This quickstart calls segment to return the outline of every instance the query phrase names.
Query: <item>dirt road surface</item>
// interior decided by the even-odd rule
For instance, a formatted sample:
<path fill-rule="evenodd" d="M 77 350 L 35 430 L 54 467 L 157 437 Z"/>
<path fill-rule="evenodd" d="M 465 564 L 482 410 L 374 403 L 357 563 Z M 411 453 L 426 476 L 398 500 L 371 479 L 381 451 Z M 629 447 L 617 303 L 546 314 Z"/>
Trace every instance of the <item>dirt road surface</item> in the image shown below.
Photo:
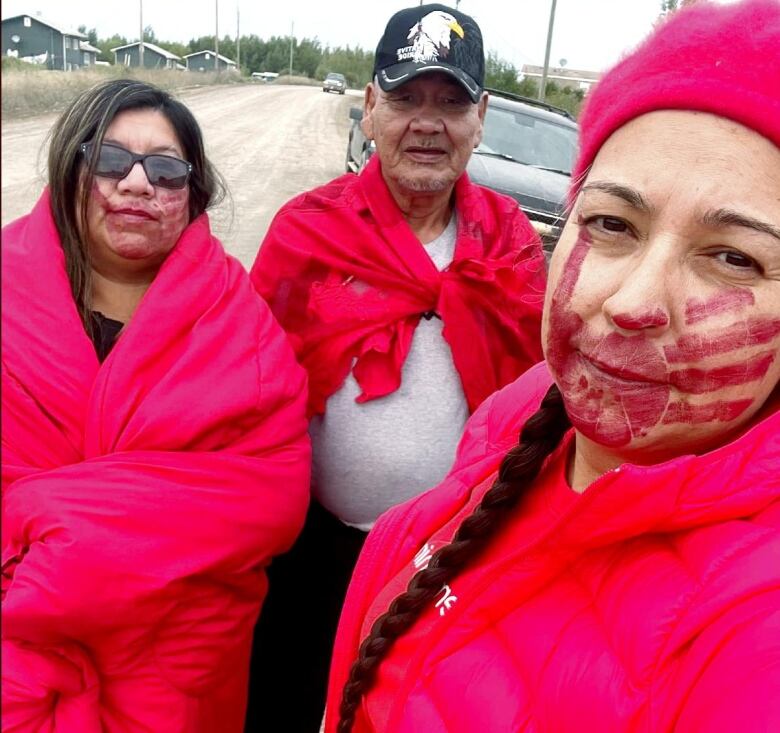
<path fill-rule="evenodd" d="M 343 96 L 323 93 L 319 87 L 243 85 L 206 87 L 182 93 L 180 97 L 193 111 L 203 130 L 207 153 L 226 181 L 230 193 L 225 202 L 211 212 L 212 228 L 228 250 L 249 269 L 274 214 L 292 196 L 325 182 L 343 173 L 349 126 L 348 107 L 362 104 L 357 91 Z M 26 213 L 32 208 L 44 185 L 46 154 L 41 151 L 56 115 L 2 122 L 2 185 L 1 212 L 3 225 Z"/>

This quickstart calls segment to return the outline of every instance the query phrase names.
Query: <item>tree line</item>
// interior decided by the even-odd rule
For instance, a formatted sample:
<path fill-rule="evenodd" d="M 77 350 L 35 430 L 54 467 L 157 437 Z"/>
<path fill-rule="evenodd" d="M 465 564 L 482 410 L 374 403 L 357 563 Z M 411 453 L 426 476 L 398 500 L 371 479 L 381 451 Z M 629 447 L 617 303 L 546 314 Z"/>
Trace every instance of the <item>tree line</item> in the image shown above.
<path fill-rule="evenodd" d="M 355 46 L 337 47 L 324 46 L 317 38 L 292 38 L 292 75 L 322 80 L 329 71 L 343 73 L 350 87 L 360 89 L 370 81 L 373 67 L 374 51 Z M 289 36 L 272 36 L 265 40 L 254 34 L 240 37 L 240 72 L 246 76 L 254 72 L 272 72 L 287 75 L 290 71 L 290 51 L 291 41 Z M 538 82 L 529 78 L 519 80 L 520 72 L 514 65 L 491 52 L 486 57 L 486 86 L 508 92 L 534 98 L 538 96 Z M 151 26 L 146 26 L 143 39 L 181 57 L 202 50 L 215 50 L 214 35 L 192 38 L 187 44 L 159 40 Z M 576 116 L 583 98 L 583 91 L 561 88 L 554 82 L 547 82 L 545 98 L 547 102 L 562 107 Z M 98 38 L 96 30 L 80 26 L 79 31 L 87 35 L 90 43 L 101 50 L 98 59 L 112 63 L 114 59 L 110 49 L 133 42 L 117 34 L 105 39 Z M 219 54 L 239 62 L 239 49 L 235 38 L 225 35 L 219 42 Z"/>
<path fill-rule="evenodd" d="M 343 72 L 352 86 L 361 86 L 369 80 L 373 64 L 373 50 L 367 51 L 358 46 L 336 47 L 323 46 L 319 39 L 292 38 L 292 75 L 321 79 L 330 71 Z M 256 72 L 272 72 L 283 74 L 290 73 L 290 36 L 273 36 L 265 40 L 254 34 L 241 37 L 238 45 L 234 37 L 226 35 L 219 40 L 219 54 L 239 62 L 239 44 L 241 73 L 247 75 Z M 194 38 L 187 43 L 165 41 L 158 38 L 151 26 L 146 26 L 143 39 L 181 57 L 202 50 L 215 50 L 215 37 L 211 35 Z M 90 43 L 100 49 L 99 60 L 113 63 L 114 59 L 110 49 L 136 41 L 114 33 L 110 38 L 98 38 L 96 30 L 80 26 L 79 31 L 87 35 Z"/>

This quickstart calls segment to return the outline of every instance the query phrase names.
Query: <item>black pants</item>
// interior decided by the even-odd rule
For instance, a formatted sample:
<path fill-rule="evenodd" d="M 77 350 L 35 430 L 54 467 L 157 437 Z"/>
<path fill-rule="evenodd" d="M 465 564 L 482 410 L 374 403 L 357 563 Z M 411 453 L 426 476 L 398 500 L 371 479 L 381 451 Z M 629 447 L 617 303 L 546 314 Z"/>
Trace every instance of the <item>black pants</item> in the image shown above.
<path fill-rule="evenodd" d="M 352 571 L 367 534 L 345 525 L 313 500 L 303 530 L 291 552 L 274 559 L 269 570 L 269 591 L 255 631 L 251 664 L 246 733 L 318 733 L 324 710 L 332 648 L 342 605 Z"/>

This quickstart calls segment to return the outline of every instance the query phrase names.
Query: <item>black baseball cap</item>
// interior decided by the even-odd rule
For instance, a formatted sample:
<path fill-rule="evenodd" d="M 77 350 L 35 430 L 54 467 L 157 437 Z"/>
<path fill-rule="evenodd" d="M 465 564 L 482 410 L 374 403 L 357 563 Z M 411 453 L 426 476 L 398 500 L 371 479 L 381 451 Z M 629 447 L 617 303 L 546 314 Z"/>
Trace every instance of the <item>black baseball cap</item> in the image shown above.
<path fill-rule="evenodd" d="M 457 10 L 441 4 L 427 4 L 399 11 L 392 16 L 377 47 L 374 64 L 374 73 L 381 88 L 389 92 L 425 72 L 440 71 L 450 75 L 463 85 L 475 103 L 479 101 L 483 90 L 485 61 L 481 32 L 473 18 Z"/>

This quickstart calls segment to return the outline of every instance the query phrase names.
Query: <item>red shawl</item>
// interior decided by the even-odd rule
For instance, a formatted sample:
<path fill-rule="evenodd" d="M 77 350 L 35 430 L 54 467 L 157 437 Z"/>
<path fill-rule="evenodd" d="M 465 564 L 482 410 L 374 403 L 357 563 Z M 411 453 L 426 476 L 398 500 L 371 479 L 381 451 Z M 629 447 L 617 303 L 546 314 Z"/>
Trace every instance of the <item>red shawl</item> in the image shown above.
<path fill-rule="evenodd" d="M 356 358 L 353 373 L 362 390 L 359 403 L 386 395 L 400 387 L 401 370 L 421 315 L 433 309 L 444 320 L 443 336 L 449 343 L 471 412 L 493 391 L 508 383 L 541 359 L 540 333 L 541 311 L 545 281 L 545 265 L 539 239 L 515 201 L 472 183 L 464 173 L 454 186 L 459 228 L 453 262 L 440 273 L 401 214 L 384 181 L 378 158 L 374 158 L 360 176 L 348 174 L 286 203 L 274 219 L 250 274 L 253 282 L 291 338 L 300 362 L 309 371 L 309 413 L 323 413 L 327 398 L 340 388 Z"/>

